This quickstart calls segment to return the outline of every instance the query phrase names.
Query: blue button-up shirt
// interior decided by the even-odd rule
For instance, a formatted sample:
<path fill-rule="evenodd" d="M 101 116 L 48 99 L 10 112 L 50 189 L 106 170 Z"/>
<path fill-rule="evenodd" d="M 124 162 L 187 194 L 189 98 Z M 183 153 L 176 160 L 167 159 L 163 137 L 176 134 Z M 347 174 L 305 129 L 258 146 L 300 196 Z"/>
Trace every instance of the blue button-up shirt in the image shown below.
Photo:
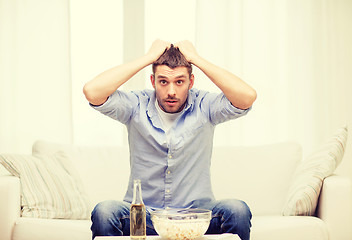
<path fill-rule="evenodd" d="M 114 92 L 103 105 L 93 107 L 102 113 L 121 122 L 127 126 L 130 151 L 130 177 L 127 191 L 124 200 L 128 202 L 132 202 L 133 184 L 133 179 L 141 179 L 142 186 L 143 200 L 146 206 L 153 208 L 187 208 L 197 201 L 208 201 L 214 199 L 210 177 L 210 170 L 214 130 L 216 124 L 245 115 L 249 110 L 238 109 L 232 105 L 223 93 L 217 94 L 199 90 L 190 89 L 186 105 L 181 114 L 175 121 L 170 130 L 170 136 L 168 141 L 155 105 L 156 98 L 154 90 L 147 90 L 130 92 L 118 91 Z"/>

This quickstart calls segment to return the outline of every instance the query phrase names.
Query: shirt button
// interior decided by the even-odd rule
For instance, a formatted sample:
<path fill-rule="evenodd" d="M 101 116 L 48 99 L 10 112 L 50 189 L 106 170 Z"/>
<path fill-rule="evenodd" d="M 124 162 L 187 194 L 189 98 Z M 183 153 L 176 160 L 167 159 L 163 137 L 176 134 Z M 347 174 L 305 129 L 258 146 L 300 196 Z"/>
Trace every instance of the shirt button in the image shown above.
<path fill-rule="evenodd" d="M 172 172 L 168 171 L 167 174 L 170 174 Z"/>
<path fill-rule="evenodd" d="M 170 160 L 172 157 L 172 155 L 169 155 Z"/>
<path fill-rule="evenodd" d="M 165 191 L 168 193 L 171 191 L 168 189 Z"/>

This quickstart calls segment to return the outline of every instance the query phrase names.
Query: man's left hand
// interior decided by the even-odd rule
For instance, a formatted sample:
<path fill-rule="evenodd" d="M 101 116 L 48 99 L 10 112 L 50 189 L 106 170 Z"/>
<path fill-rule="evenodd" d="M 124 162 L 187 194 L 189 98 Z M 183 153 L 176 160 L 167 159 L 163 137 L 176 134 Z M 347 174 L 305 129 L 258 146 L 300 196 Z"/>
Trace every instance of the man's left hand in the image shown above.
<path fill-rule="evenodd" d="M 187 40 L 183 40 L 185 41 L 181 41 L 173 45 L 176 47 L 180 50 L 180 51 L 185 57 L 188 62 L 193 63 L 199 56 L 195 48 L 191 42 Z"/>

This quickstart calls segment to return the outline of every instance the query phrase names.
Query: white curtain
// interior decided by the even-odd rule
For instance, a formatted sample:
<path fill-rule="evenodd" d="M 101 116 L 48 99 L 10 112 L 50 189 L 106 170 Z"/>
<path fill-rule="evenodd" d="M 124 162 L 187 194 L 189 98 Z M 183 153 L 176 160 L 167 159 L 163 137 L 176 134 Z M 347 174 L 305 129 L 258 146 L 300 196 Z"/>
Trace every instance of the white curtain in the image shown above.
<path fill-rule="evenodd" d="M 31 0 L 0 0 L 0 7 L 0 129 L 0 152 L 30 152 L 34 140 L 44 138 L 50 141 L 70 142 L 72 138 L 71 92 L 69 38 L 69 20 L 68 1 L 56 0 L 45 1 Z"/>
<path fill-rule="evenodd" d="M 123 51 L 122 44 L 122 1 L 109 0 L 99 1 L 67 0 L 0 0 L 0 58 L 0 152 L 7 152 L 30 153 L 33 142 L 38 139 L 64 143 L 91 144 L 122 144 L 123 127 L 113 121 L 98 114 L 90 108 L 83 94 L 82 89 L 84 84 L 102 71 L 106 69 L 121 63 Z"/>
<path fill-rule="evenodd" d="M 352 38 L 352 1 L 329 0 L 313 1 L 299 0 L 270 0 L 206 1 L 198 0 L 196 8 L 196 46 L 206 57 L 236 73 L 253 86 L 258 91 L 258 98 L 253 107 L 252 111 L 245 118 L 224 124 L 217 128 L 215 144 L 230 144 L 241 145 L 262 144 L 290 140 L 298 141 L 302 144 L 304 156 L 310 153 L 339 127 L 346 123 L 352 128 L 352 108 L 351 104 L 352 76 L 351 68 Z M 339 171 L 352 175 L 350 140 L 346 151 L 346 157 Z"/>
<path fill-rule="evenodd" d="M 71 73 L 72 93 L 72 112 L 73 124 L 72 122 L 73 143 L 83 145 L 110 145 L 123 144 L 125 129 L 122 125 L 111 119 L 104 116 L 91 108 L 85 98 L 82 90 L 85 83 L 90 80 L 103 71 L 122 63 L 123 55 L 123 0 L 117 0 L 90 1 L 80 0 L 70 0 L 70 46 L 72 74 Z"/>
<path fill-rule="evenodd" d="M 218 139 L 224 143 L 234 142 L 238 144 L 258 144 L 286 140 L 296 140 L 302 143 L 306 149 L 311 149 L 321 142 L 322 138 L 327 137 L 333 130 L 347 121 L 347 86 L 351 87 L 351 59 L 345 52 L 351 52 L 351 46 L 347 39 L 351 40 L 351 1 L 339 1 L 273 0 L 203 1 L 199 0 L 197 4 L 197 20 L 196 43 L 199 50 L 212 60 L 238 74 L 246 81 L 253 85 L 258 93 L 258 98 L 253 107 L 252 112 L 238 123 L 234 122 L 230 123 L 234 127 L 224 126 L 219 132 Z M 231 129 L 231 134 L 224 134 Z"/>
<path fill-rule="evenodd" d="M 312 151 L 339 126 L 346 123 L 352 128 L 352 98 L 350 93 L 352 89 L 352 1 L 346 0 L 223 0 L 219 1 L 201 0 L 134 0 L 138 6 L 143 8 L 145 21 L 139 29 L 144 30 L 143 48 L 147 49 L 156 37 L 174 42 L 185 39 L 191 40 L 203 57 L 235 73 L 257 90 L 258 98 L 251 111 L 246 117 L 217 126 L 214 145 L 249 145 L 270 143 L 289 140 L 300 141 L 306 154 Z M 83 84 L 105 69 L 122 63 L 129 53 L 126 49 L 133 49 L 123 37 L 123 33 L 133 34 L 134 28 L 123 22 L 124 4 L 127 0 L 84 1 L 80 0 L 0 0 L 0 117 L 0 152 L 29 152 L 33 141 L 41 139 L 67 143 L 84 144 L 126 144 L 126 132 L 124 127 L 90 109 L 82 93 Z M 213 91 L 219 91 L 201 72 L 195 69 L 196 77 L 195 87 Z M 341 172 L 352 175 L 352 155 L 349 141 Z M 140 88 L 149 87 L 150 67 L 144 73 L 146 81 L 140 84 Z"/>

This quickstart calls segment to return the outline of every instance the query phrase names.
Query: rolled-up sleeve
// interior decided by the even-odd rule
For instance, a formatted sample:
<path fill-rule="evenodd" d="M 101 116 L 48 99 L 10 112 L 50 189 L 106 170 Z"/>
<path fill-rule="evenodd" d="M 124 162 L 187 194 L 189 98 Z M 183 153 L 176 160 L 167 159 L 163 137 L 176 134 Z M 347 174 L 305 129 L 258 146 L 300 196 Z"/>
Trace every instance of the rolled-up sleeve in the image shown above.
<path fill-rule="evenodd" d="M 126 92 L 117 90 L 109 96 L 106 102 L 101 105 L 98 106 L 90 104 L 91 107 L 103 114 L 124 124 L 126 124 L 131 118 L 134 112 L 135 106 L 139 105 L 138 104 L 138 97 L 132 92 Z"/>
<path fill-rule="evenodd" d="M 245 115 L 250 111 L 252 107 L 251 107 L 247 109 L 240 109 L 232 105 L 231 103 L 226 97 L 223 93 L 217 94 L 212 93 L 205 95 L 208 99 L 208 103 L 209 111 L 209 117 L 211 122 L 215 125 L 233 119 L 238 118 Z"/>

